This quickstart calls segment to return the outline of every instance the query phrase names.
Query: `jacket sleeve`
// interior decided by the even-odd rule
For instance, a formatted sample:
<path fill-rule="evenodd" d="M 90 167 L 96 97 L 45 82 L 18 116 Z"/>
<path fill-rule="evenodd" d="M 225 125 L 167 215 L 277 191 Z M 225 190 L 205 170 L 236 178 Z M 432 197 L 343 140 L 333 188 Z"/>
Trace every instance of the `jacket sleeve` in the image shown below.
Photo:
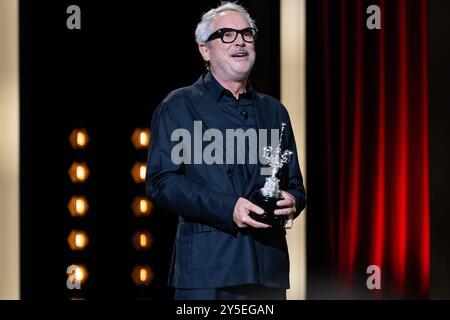
<path fill-rule="evenodd" d="M 186 174 L 186 166 L 191 164 L 175 164 L 171 158 L 172 148 L 180 141 L 171 141 L 172 132 L 180 127 L 176 117 L 170 111 L 167 105 L 163 103 L 156 109 L 152 120 L 150 145 L 148 154 L 146 180 L 146 196 L 158 206 L 168 211 L 178 214 L 187 219 L 207 224 L 226 232 L 233 233 L 235 229 L 233 218 L 234 207 L 239 197 L 231 194 L 226 194 L 212 190 L 206 186 L 191 180 Z"/>
<path fill-rule="evenodd" d="M 282 117 L 286 120 L 283 121 L 287 123 L 286 132 L 285 149 L 293 151 L 292 157 L 286 168 L 288 172 L 284 174 L 288 177 L 287 182 L 286 191 L 293 195 L 296 199 L 296 212 L 293 218 L 296 218 L 306 206 L 306 194 L 303 182 L 302 174 L 299 165 L 299 156 L 297 151 L 295 139 L 287 110 L 283 108 L 285 112 L 284 116 Z"/>

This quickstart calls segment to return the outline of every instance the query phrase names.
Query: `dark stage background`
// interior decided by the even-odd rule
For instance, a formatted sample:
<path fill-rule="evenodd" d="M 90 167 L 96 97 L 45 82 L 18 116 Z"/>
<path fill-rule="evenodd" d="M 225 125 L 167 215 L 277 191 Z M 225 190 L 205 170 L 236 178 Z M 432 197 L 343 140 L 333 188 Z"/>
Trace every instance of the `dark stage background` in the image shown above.
<path fill-rule="evenodd" d="M 145 195 L 144 184 L 135 184 L 129 172 L 136 161 L 146 161 L 146 150 L 135 150 L 130 139 L 135 128 L 149 127 L 153 110 L 171 90 L 192 84 L 205 70 L 194 39 L 194 31 L 202 13 L 217 5 L 218 1 L 43 1 L 21 0 L 20 5 L 20 39 L 21 203 L 21 298 L 63 299 L 73 297 L 96 298 L 138 298 L 169 299 L 172 293 L 166 286 L 168 268 L 177 218 L 157 210 L 149 217 L 136 218 L 131 211 L 131 202 L 136 195 Z M 279 98 L 279 2 L 274 0 L 260 1 L 241 1 L 249 10 L 259 26 L 260 32 L 257 47 L 257 61 L 251 80 L 257 89 Z M 74 262 L 85 265 L 89 274 L 86 284 L 79 290 L 68 290 L 66 286 L 66 268 Z M 149 264 L 156 275 L 149 286 L 137 287 L 129 275 L 136 264 Z M 84 194 L 91 207 L 85 218 L 72 218 L 67 209 L 67 204 L 72 195 Z M 72 161 L 86 161 L 91 173 L 86 183 L 72 184 L 67 173 Z M 85 251 L 71 252 L 66 240 L 72 229 L 86 230 L 90 241 Z M 132 247 L 131 238 L 135 230 L 150 230 L 155 242 L 149 251 L 138 252 Z M 73 128 L 86 128 L 91 139 L 86 150 L 72 150 L 68 138 Z M 66 25 L 66 8 L 73 3 L 81 7 L 81 30 L 67 30 Z"/>

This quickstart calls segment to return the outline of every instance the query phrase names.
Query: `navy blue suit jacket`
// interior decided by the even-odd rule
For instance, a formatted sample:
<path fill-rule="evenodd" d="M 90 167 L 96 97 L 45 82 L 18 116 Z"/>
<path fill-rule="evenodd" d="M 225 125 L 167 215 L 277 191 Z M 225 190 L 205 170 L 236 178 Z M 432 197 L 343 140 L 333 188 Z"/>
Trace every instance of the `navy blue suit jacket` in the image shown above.
<path fill-rule="evenodd" d="M 233 221 L 234 206 L 239 197 L 248 197 L 252 191 L 263 186 L 266 176 L 260 175 L 260 163 L 254 172 L 250 183 L 245 190 L 237 187 L 240 177 L 234 164 L 174 164 L 171 160 L 172 148 L 180 141 L 171 141 L 171 135 L 174 130 L 180 128 L 186 129 L 194 136 L 194 121 L 202 121 L 203 129 L 216 128 L 223 132 L 224 136 L 227 125 L 215 98 L 208 90 L 202 76 L 198 81 L 191 86 L 176 90 L 169 94 L 156 109 L 152 119 L 146 183 L 148 198 L 161 208 L 180 216 L 174 247 L 171 269 L 169 275 L 169 284 L 177 288 L 212 288 L 246 284 L 260 284 L 272 287 L 289 288 L 289 260 L 284 229 L 271 228 L 262 230 L 248 228 L 239 230 Z M 255 92 L 254 97 L 258 128 L 279 129 L 282 122 L 288 123 L 285 132 L 285 148 L 295 151 L 291 160 L 283 169 L 286 179 L 282 180 L 280 187 L 295 196 L 297 203 L 296 217 L 305 207 L 305 193 L 293 135 L 287 111 L 281 103 L 272 97 Z"/>

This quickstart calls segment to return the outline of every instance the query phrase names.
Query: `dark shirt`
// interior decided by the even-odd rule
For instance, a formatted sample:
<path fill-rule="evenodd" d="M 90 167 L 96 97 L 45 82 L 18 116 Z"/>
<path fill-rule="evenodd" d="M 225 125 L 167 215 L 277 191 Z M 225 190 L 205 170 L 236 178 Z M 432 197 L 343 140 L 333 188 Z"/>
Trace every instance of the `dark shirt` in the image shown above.
<path fill-rule="evenodd" d="M 218 103 L 209 107 L 220 110 L 219 116 L 228 123 L 227 128 L 232 129 L 241 129 L 245 131 L 248 129 L 257 129 L 255 110 L 254 93 L 253 89 L 249 83 L 245 93 L 239 95 L 237 100 L 230 91 L 221 86 L 219 82 L 214 77 L 209 71 L 203 78 L 204 85 L 213 96 Z M 245 150 L 238 150 L 238 146 L 236 143 L 234 153 L 235 157 L 236 169 L 242 178 L 236 181 L 236 185 L 237 191 L 240 195 L 244 195 L 246 188 L 250 183 L 253 174 L 256 169 L 256 165 L 249 162 L 250 155 L 249 140 L 245 139 Z M 237 155 L 241 153 L 245 154 L 245 164 L 237 164 Z"/>

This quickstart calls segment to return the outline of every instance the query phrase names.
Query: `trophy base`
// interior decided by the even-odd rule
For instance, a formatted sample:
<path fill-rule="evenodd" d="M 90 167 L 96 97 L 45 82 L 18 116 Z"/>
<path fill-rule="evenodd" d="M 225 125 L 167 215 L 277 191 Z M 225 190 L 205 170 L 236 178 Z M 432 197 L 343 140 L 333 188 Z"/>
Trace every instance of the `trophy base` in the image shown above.
<path fill-rule="evenodd" d="M 249 216 L 256 221 L 270 225 L 273 227 L 278 227 L 283 228 L 286 222 L 287 217 L 283 215 L 275 215 L 274 212 L 275 210 L 281 208 L 275 203 L 282 198 L 276 197 L 263 196 L 259 190 L 255 192 L 250 196 L 250 201 L 257 205 L 263 209 L 264 209 L 265 213 L 261 214 L 257 214 L 253 212 L 250 212 Z"/>

